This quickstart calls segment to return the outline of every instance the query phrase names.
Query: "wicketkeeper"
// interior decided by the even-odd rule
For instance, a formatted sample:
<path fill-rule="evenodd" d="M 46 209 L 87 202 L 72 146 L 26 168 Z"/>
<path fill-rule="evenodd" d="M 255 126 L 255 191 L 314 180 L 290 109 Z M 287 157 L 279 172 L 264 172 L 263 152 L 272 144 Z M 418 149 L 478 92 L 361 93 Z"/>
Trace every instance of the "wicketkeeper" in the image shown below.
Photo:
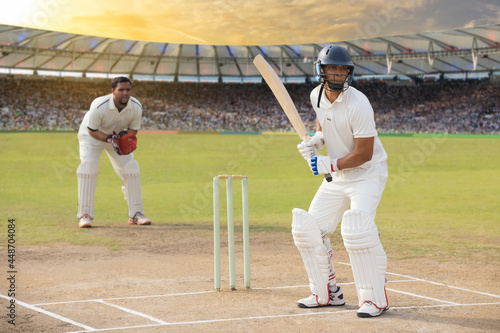
<path fill-rule="evenodd" d="M 84 117 L 78 133 L 79 148 L 81 163 L 77 169 L 78 185 L 78 212 L 76 217 L 80 219 L 79 228 L 91 228 L 91 221 L 94 217 L 94 202 L 98 168 L 101 152 L 105 150 L 116 173 L 123 181 L 122 191 L 128 204 L 129 224 L 147 225 L 152 223 L 144 214 L 141 189 L 139 163 L 135 160 L 132 152 L 136 149 L 137 141 L 136 135 L 141 126 L 142 116 L 142 105 L 137 99 L 131 96 L 131 81 L 125 77 L 118 77 L 113 80 L 112 87 L 112 94 L 96 98 L 92 103 L 89 110 Z"/>
<path fill-rule="evenodd" d="M 327 234 L 334 232 L 342 219 L 341 234 L 350 258 L 360 308 L 356 314 L 360 317 L 374 317 L 380 315 L 390 307 L 385 290 L 387 260 L 374 219 L 386 182 L 388 174 L 386 159 L 387 155 L 377 135 L 373 110 L 369 101 L 365 95 L 350 85 L 352 81 L 355 67 L 347 50 L 341 46 L 329 45 L 321 50 L 315 63 L 315 76 L 321 84 L 310 93 L 311 102 L 316 113 L 316 133 L 308 143 L 302 141 L 298 146 L 299 151 L 306 160 L 314 175 L 331 174 L 332 182 L 323 181 L 311 203 L 308 211 L 296 208 L 293 211 L 292 231 L 295 243 L 301 254 L 309 279 L 312 296 L 298 301 L 298 307 L 311 308 L 330 305 L 340 306 L 345 304 L 342 290 L 336 283 L 332 249 Z M 327 156 L 314 156 L 313 146 L 319 151 L 325 145 L 327 149 Z"/>

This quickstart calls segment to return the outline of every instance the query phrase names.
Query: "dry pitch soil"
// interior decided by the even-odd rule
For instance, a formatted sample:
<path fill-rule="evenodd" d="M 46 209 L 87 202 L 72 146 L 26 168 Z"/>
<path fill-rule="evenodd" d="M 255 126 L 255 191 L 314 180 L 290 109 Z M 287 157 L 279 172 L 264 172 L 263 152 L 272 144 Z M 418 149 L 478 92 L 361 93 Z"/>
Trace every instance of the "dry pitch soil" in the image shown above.
<path fill-rule="evenodd" d="M 87 231 L 97 236 L 117 237 L 123 243 L 122 250 L 112 251 L 105 247 L 58 244 L 38 246 L 17 246 L 16 251 L 16 293 L 15 326 L 8 323 L 8 300 L 0 298 L 1 313 L 0 332 L 70 332 L 100 330 L 107 332 L 378 332 L 500 332 L 500 263 L 476 254 L 465 258 L 442 258 L 438 261 L 424 258 L 400 260 L 391 260 L 391 250 L 386 248 L 389 258 L 387 286 L 391 309 L 378 318 L 363 319 L 356 316 L 357 298 L 348 257 L 338 236 L 332 237 L 338 282 L 344 290 L 346 306 L 311 309 L 299 309 L 295 301 L 309 295 L 307 277 L 299 254 L 289 233 L 279 232 L 251 231 L 250 238 L 252 288 L 246 291 L 243 284 L 242 234 L 236 233 L 237 290 L 231 291 L 229 287 L 224 230 L 222 236 L 222 292 L 215 292 L 213 278 L 213 237 L 211 228 L 198 226 L 154 224 L 150 226 L 96 226 Z M 0 247 L 5 268 L 2 275 L 7 276 L 6 247 Z M 1 293 L 6 296 L 8 281 L 3 278 Z"/>

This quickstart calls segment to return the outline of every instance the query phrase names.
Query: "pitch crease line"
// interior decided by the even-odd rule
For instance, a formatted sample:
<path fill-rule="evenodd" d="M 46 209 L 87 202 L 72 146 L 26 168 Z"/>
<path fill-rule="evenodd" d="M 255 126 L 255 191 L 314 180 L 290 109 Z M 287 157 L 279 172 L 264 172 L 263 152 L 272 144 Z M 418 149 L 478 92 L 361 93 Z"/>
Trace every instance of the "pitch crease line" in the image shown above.
<path fill-rule="evenodd" d="M 330 311 L 325 311 L 312 313 L 292 314 L 265 316 L 240 317 L 236 318 L 231 318 L 207 320 L 192 321 L 174 322 L 169 323 L 168 325 L 178 325 L 201 324 L 234 321 L 268 319 L 310 316 L 323 315 L 330 315 L 348 313 L 357 312 L 357 308 L 352 310 Z M 421 306 L 393 307 L 391 305 L 391 310 L 398 310 L 421 309 L 426 308 L 449 307 L 477 306 L 500 305 L 500 301 L 496 303 L 485 303 L 463 304 L 445 304 Z M 145 325 L 125 327 L 108 328 L 100 329 L 96 329 L 93 331 L 103 331 L 133 329 L 144 327 L 152 327 L 167 326 L 165 325 L 156 325 Z M 67 333 L 84 333 L 89 331 L 75 331 Z"/>
<path fill-rule="evenodd" d="M 166 325 L 171 324 L 169 323 L 164 321 L 148 315 L 134 310 L 130 309 L 111 303 L 101 300 L 97 301 L 96 302 L 110 306 L 132 314 L 140 316 L 148 319 L 159 324 Z"/>
<path fill-rule="evenodd" d="M 428 308 L 445 307 L 455 307 L 476 306 L 481 306 L 496 305 L 500 305 L 500 302 L 495 302 L 493 303 L 480 303 L 460 304 L 455 304 L 457 305 L 451 304 L 430 305 L 422 306 L 412 306 L 392 307 L 391 305 L 391 311 L 392 309 L 397 310 L 418 309 Z"/>
<path fill-rule="evenodd" d="M 456 289 L 461 291 L 465 291 L 496 298 L 500 298 L 500 295 L 473 290 L 461 287 L 454 286 L 432 281 L 414 277 L 406 275 L 388 272 L 385 273 L 388 275 L 392 275 L 411 279 L 413 281 L 417 281 L 424 282 L 440 286 Z M 350 264 L 341 262 L 337 262 L 340 264 L 351 266 Z"/>
<path fill-rule="evenodd" d="M 134 329 L 143 328 L 154 327 L 158 327 L 165 326 L 167 325 L 155 324 L 148 324 L 144 325 L 130 326 L 120 327 L 116 327 L 99 329 L 93 330 L 98 332 L 107 331 L 119 330 Z M 86 333 L 90 331 L 84 330 L 80 331 L 76 331 L 64 332 L 67 333 Z"/>
<path fill-rule="evenodd" d="M 386 290 L 406 295 L 415 297 L 420 298 L 431 300 L 444 303 L 455 305 L 462 305 L 459 303 L 442 300 L 435 298 L 425 296 L 411 293 L 397 290 L 390 288 L 386 288 Z"/>
<path fill-rule="evenodd" d="M 474 293 L 479 294 L 496 298 L 500 298 L 500 295 L 478 291 L 456 286 L 444 284 L 443 283 L 435 282 L 419 278 L 411 277 L 410 276 L 393 273 L 386 273 L 388 274 L 403 277 L 410 278 L 416 281 L 426 282 L 427 283 L 450 288 L 455 289 L 462 291 L 465 291 Z"/>
<path fill-rule="evenodd" d="M 111 298 L 101 299 L 94 299 L 86 300 L 70 301 L 58 302 L 44 303 L 34 304 L 39 306 L 48 305 L 66 304 L 75 303 L 94 302 L 103 301 L 122 300 L 133 299 L 154 298 L 165 297 L 178 296 L 193 295 L 209 293 L 213 293 L 216 291 L 211 290 L 209 291 L 194 292 L 178 293 L 171 294 L 155 295 L 138 296 L 122 297 Z"/>
<path fill-rule="evenodd" d="M 276 315 L 268 316 L 259 316 L 245 317 L 229 318 L 206 320 L 193 321 L 173 322 L 166 324 L 168 325 L 181 325 L 198 324 L 202 324 L 233 321 L 252 320 L 266 319 L 283 318 L 304 316 L 332 314 L 339 314 L 353 312 L 358 311 L 354 309 L 352 310 L 344 310 L 338 311 L 309 313 L 295 314 Z M 93 331 L 106 331 L 115 330 L 134 329 L 144 327 L 148 327 L 167 326 L 165 325 L 139 325 L 141 326 L 118 327 L 112 328 L 96 329 Z M 72 332 L 66 332 L 69 333 L 84 333 L 89 331 L 74 331 Z"/>
<path fill-rule="evenodd" d="M 36 311 L 57 319 L 64 322 L 83 328 L 88 331 L 96 331 L 96 329 L 86 325 L 77 322 L 65 317 L 56 314 L 43 309 L 39 308 L 36 306 L 14 299 L 16 304 L 18 304 L 34 311 Z M 9 301 L 14 298 L 11 298 L 4 295 L 0 294 L 0 297 L 5 299 Z"/>

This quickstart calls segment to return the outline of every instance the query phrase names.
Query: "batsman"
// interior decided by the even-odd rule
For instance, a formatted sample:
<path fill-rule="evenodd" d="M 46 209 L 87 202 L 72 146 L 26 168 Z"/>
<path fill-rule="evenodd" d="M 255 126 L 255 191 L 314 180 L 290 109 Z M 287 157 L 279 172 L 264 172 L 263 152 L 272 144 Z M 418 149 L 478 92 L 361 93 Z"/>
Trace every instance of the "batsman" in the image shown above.
<path fill-rule="evenodd" d="M 79 228 L 89 228 L 94 217 L 94 202 L 99 163 L 101 152 L 105 150 L 116 173 L 123 181 L 122 191 L 128 204 L 128 224 L 145 225 L 151 224 L 151 220 L 144 215 L 140 179 L 140 170 L 138 162 L 134 158 L 133 151 L 137 146 L 137 133 L 141 126 L 142 116 L 142 105 L 137 99 L 131 96 L 132 83 L 127 77 L 118 77 L 113 80 L 111 94 L 97 98 L 92 102 L 89 110 L 84 117 L 78 133 L 80 159 L 81 163 L 77 169 L 78 189 L 78 210 Z"/>
<path fill-rule="evenodd" d="M 308 275 L 312 296 L 297 301 L 300 308 L 311 308 L 325 306 L 340 306 L 345 304 L 342 288 L 337 286 L 333 260 L 333 253 L 328 235 L 334 232 L 341 221 L 341 233 L 345 247 L 349 255 L 358 296 L 359 309 L 357 313 L 358 317 L 377 317 L 390 308 L 385 289 L 387 261 L 387 257 L 379 238 L 379 232 L 375 223 L 376 210 L 382 197 L 388 175 L 387 155 L 377 134 L 372 106 L 366 96 L 351 85 L 355 67 L 347 50 L 338 45 L 327 45 L 320 52 L 314 66 L 315 77 L 320 83 L 310 94 L 310 99 L 316 114 L 316 134 L 307 142 L 300 142 L 297 147 L 314 175 L 331 174 L 332 182 L 323 180 L 307 211 L 297 208 L 293 210 L 292 232 L 295 244 L 301 254 Z M 321 150 L 324 145 L 328 151 L 326 156 L 314 154 L 314 149 Z"/>

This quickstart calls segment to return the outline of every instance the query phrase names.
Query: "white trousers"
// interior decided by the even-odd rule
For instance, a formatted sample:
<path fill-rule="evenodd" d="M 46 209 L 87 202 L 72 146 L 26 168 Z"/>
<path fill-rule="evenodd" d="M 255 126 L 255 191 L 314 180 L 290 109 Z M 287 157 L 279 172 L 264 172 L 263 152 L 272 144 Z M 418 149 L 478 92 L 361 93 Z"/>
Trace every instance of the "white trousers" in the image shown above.
<path fill-rule="evenodd" d="M 336 229 L 343 216 L 344 212 L 349 208 L 361 211 L 369 215 L 374 219 L 378 205 L 381 199 L 386 183 L 388 175 L 387 162 L 382 162 L 364 169 L 360 168 L 353 169 L 332 173 L 332 182 L 323 181 L 311 203 L 308 212 L 314 217 L 318 224 L 322 233 L 333 233 Z"/>
<path fill-rule="evenodd" d="M 94 162 L 99 163 L 100 157 L 103 150 L 105 150 L 115 171 L 119 177 L 123 179 L 123 170 L 126 163 L 134 159 L 133 153 L 126 155 L 118 155 L 114 150 L 111 144 L 93 138 L 89 135 L 83 134 L 78 134 L 79 146 L 79 150 L 81 163 L 87 162 Z"/>
<path fill-rule="evenodd" d="M 79 195 L 78 210 L 77 217 L 80 218 L 85 214 L 89 214 L 93 219 L 94 202 L 94 198 L 99 162 L 102 151 L 105 150 L 114 169 L 118 176 L 123 180 L 124 184 L 122 188 L 129 207 L 129 217 L 133 217 L 137 211 L 143 214 L 142 198 L 138 163 L 134 159 L 133 153 L 126 155 L 118 155 L 114 150 L 111 144 L 97 140 L 86 134 L 78 134 L 80 158 L 81 162 L 77 172 L 78 176 Z"/>

